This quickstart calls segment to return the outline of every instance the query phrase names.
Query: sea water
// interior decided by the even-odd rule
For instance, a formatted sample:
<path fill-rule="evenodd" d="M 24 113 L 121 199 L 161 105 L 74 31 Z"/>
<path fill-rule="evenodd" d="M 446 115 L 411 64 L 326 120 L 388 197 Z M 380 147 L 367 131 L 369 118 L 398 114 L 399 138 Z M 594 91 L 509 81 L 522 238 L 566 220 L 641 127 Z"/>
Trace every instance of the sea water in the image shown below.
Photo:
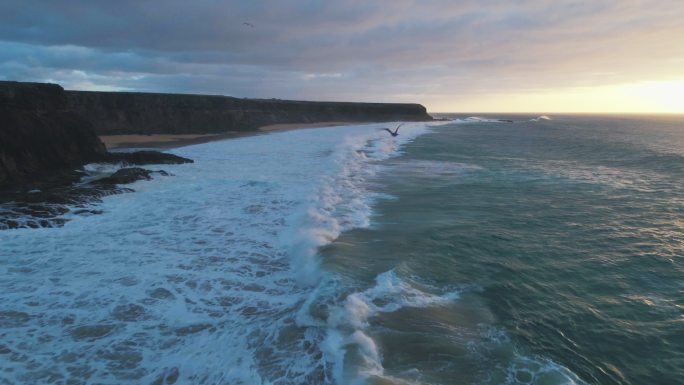
<path fill-rule="evenodd" d="M 133 183 L 135 193 L 107 197 L 99 207 L 103 215 L 71 218 L 63 228 L 23 229 L 0 232 L 0 383 L 29 384 L 680 384 L 684 373 L 684 119 L 674 117 L 561 116 L 542 117 L 517 115 L 489 117 L 448 116 L 453 122 L 405 124 L 394 139 L 377 124 L 289 131 L 173 149 L 196 163 L 162 167 L 174 175 Z"/>

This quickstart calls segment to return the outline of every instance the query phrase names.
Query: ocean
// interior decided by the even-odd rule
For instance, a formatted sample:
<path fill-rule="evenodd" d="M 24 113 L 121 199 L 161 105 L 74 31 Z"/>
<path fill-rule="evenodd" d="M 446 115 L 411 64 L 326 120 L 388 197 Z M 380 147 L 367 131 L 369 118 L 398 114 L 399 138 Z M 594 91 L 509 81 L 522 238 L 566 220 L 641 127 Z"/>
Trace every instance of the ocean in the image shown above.
<path fill-rule="evenodd" d="M 470 116 L 447 113 L 449 121 L 404 124 L 394 139 L 377 124 L 286 131 L 177 148 L 171 152 L 196 160 L 194 164 L 162 166 L 173 175 L 131 185 L 137 192 L 106 197 L 98 207 L 102 215 L 69 217 L 65 227 L 0 231 L 0 384 L 509 384 L 575 384 L 684 385 L 684 116 L 554 115 L 546 118 L 529 115 Z"/>

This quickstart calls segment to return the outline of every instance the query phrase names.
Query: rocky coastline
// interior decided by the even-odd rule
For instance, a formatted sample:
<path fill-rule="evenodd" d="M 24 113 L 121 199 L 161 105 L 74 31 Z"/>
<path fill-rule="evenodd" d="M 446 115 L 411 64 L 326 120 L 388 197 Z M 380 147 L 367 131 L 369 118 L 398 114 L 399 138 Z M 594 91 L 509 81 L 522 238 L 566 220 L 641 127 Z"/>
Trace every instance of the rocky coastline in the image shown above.
<path fill-rule="evenodd" d="M 26 177 L 15 182 L 5 184 L 0 187 L 0 230 L 23 228 L 58 227 L 67 222 L 70 215 L 92 215 L 102 213 L 94 207 L 104 197 L 109 195 L 133 192 L 133 188 L 122 186 L 141 180 L 149 180 L 156 176 L 171 176 L 164 170 L 151 170 L 134 166 L 192 163 L 190 159 L 154 151 L 141 151 L 129 153 L 108 153 L 96 160 L 98 164 L 105 167 L 105 171 L 87 169 L 81 165 L 66 169 L 58 169 L 49 174 L 39 174 L 38 176 Z"/>
<path fill-rule="evenodd" d="M 331 121 L 363 122 L 432 120 L 423 106 L 416 104 L 315 102 L 268 99 L 242 99 L 223 96 L 112 92 L 66 91 L 57 84 L 0 81 L 0 230 L 27 227 L 50 227 L 63 225 L 70 215 L 92 215 L 100 212 L 92 206 L 104 196 L 133 191 L 122 186 L 138 180 L 170 175 L 164 170 L 153 171 L 133 166 L 188 163 L 193 161 L 158 151 L 108 152 L 98 135 L 208 134 L 256 132 L 259 127 L 273 124 L 312 123 Z M 92 163 L 113 164 L 108 173 L 94 175 L 83 166 Z"/>
<path fill-rule="evenodd" d="M 119 186 L 143 179 L 150 179 L 153 172 L 130 166 L 188 163 L 192 160 L 161 152 L 149 151 L 109 153 L 96 134 L 92 124 L 68 108 L 64 91 L 59 85 L 30 83 L 0 82 L 0 230 L 27 227 L 35 228 L 60 226 L 67 221 L 66 214 L 85 215 L 97 214 L 98 210 L 92 208 L 103 196 L 132 191 L 131 189 Z M 116 165 L 112 174 L 92 175 L 83 166 L 89 163 L 98 163 Z M 155 174 L 168 175 L 165 171 L 160 170 Z"/>

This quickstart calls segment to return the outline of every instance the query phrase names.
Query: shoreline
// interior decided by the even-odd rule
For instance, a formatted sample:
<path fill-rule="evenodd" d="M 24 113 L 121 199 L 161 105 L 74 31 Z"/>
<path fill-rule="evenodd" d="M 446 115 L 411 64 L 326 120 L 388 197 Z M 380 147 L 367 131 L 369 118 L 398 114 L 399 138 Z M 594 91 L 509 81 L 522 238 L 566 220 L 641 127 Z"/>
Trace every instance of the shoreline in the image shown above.
<path fill-rule="evenodd" d="M 0 184 L 89 163 L 105 155 L 108 149 L 138 148 L 163 149 L 268 132 L 272 130 L 337 125 L 329 122 L 432 121 L 424 106 L 414 103 L 335 102 L 242 98 L 214 95 L 173 94 L 134 92 L 66 91 L 59 84 L 9 81 L 0 80 L 0 100 L 2 119 L 6 126 L 0 132 Z M 293 124 L 272 126 L 275 123 L 297 123 Z M 319 122 L 312 125 L 303 122 Z"/>
<path fill-rule="evenodd" d="M 134 134 L 112 135 L 100 135 L 99 138 L 105 145 L 108 150 L 134 148 L 145 148 L 168 149 L 220 140 L 267 134 L 272 132 L 328 127 L 342 126 L 356 124 L 371 124 L 376 122 L 345 122 L 332 121 L 328 122 L 271 124 L 259 127 L 256 131 L 228 131 L 216 134 Z"/>

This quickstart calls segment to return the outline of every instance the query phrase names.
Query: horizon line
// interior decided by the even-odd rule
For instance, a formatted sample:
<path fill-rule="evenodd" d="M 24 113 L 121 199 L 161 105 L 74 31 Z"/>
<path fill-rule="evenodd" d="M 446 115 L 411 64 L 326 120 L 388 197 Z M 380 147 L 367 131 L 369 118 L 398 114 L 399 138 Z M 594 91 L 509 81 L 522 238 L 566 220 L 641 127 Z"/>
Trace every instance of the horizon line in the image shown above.
<path fill-rule="evenodd" d="M 596 112 L 592 111 L 575 111 L 565 112 L 561 111 L 553 112 L 536 112 L 532 111 L 528 112 L 524 112 L 518 111 L 514 112 L 500 111 L 465 111 L 461 112 L 457 111 L 431 111 L 427 110 L 428 114 L 512 114 L 521 114 L 544 115 L 588 115 L 594 114 L 613 115 L 684 115 L 684 112 L 658 111 L 645 111 L 637 112 L 633 111 L 623 112 L 617 111 L 619 112 L 607 111 L 603 112 L 599 111 Z"/>

